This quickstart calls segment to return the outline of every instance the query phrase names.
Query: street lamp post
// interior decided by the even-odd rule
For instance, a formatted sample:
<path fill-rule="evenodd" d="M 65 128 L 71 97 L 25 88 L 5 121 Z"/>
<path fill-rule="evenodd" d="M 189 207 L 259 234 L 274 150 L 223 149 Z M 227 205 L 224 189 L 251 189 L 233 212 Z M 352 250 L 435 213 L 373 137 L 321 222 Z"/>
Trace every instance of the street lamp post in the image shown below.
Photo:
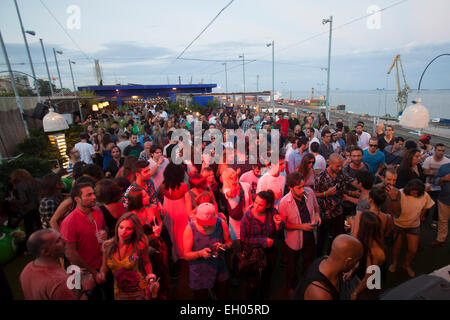
<path fill-rule="evenodd" d="M 55 50 L 55 48 L 53 48 L 53 51 L 56 64 L 57 71 L 61 89 L 61 95 L 64 96 L 63 87 L 61 78 L 58 64 L 56 53 L 60 54 L 61 55 L 64 53 L 61 51 Z"/>
<path fill-rule="evenodd" d="M 227 63 L 225 62 L 221 64 L 225 66 L 225 77 L 226 89 L 226 93 L 228 93 L 227 75 Z M 226 95 L 226 101 L 228 104 L 228 95 Z"/>
<path fill-rule="evenodd" d="M 272 46 L 272 82 L 271 99 L 271 104 L 273 111 L 273 116 L 275 120 L 275 111 L 274 94 L 274 41 L 273 41 L 265 46 L 269 47 Z"/>
<path fill-rule="evenodd" d="M 72 62 L 69 58 L 69 65 L 71 74 L 72 82 L 73 82 L 74 92 L 75 96 L 78 96 L 77 93 L 76 87 L 73 74 L 72 65 L 72 64 L 76 64 L 73 60 Z M 80 101 L 78 99 L 78 107 L 80 115 L 80 118 L 81 122 L 84 122 L 83 115 L 82 113 Z"/>
<path fill-rule="evenodd" d="M 23 37 L 28 56 L 33 77 L 34 85 L 36 89 L 39 102 L 40 100 L 40 95 L 39 90 L 38 83 L 36 80 L 36 76 L 31 56 L 26 36 L 26 33 L 35 36 L 35 32 L 33 31 L 25 31 L 23 25 L 20 13 L 17 2 L 17 0 L 14 0 L 16 9 L 18 16 Z"/>
<path fill-rule="evenodd" d="M 44 59 L 47 71 L 49 84 L 51 92 L 52 97 L 55 97 L 53 88 L 50 74 L 48 64 L 44 47 L 43 43 L 43 39 L 40 38 L 41 47 L 43 52 Z"/>
<path fill-rule="evenodd" d="M 22 120 L 23 120 L 25 131 L 27 136 L 29 136 L 29 132 L 27 123 L 25 119 L 24 112 L 21 100 L 16 86 L 14 77 L 5 46 L 2 36 L 1 31 L 0 32 L 0 41 L 2 49 L 5 59 L 9 73 L 11 82 L 16 99 L 21 115 Z"/>
<path fill-rule="evenodd" d="M 244 52 L 243 54 L 238 57 L 241 58 L 242 58 L 243 64 L 242 63 L 243 67 L 243 93 L 244 91 L 243 98 L 243 104 L 245 105 L 246 100 L 245 97 L 246 88 L 245 87 L 245 57 Z"/>
<path fill-rule="evenodd" d="M 329 40 L 329 46 L 328 59 L 327 78 L 327 86 L 326 105 L 326 114 L 327 120 L 329 117 L 329 102 L 330 98 L 329 97 L 330 77 L 330 72 L 331 52 L 331 48 L 332 34 L 332 30 L 333 16 L 329 16 L 331 17 L 328 19 L 323 19 L 322 24 L 330 23 Z"/>

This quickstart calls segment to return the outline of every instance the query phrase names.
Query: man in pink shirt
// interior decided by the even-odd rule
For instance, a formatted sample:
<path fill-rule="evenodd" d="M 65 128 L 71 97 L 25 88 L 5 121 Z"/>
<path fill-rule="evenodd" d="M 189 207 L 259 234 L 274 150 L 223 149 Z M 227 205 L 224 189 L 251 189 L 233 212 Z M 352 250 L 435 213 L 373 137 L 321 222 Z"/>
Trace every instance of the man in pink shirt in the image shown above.
<path fill-rule="evenodd" d="M 104 222 L 103 215 L 100 209 L 95 206 L 96 202 L 96 198 L 91 184 L 87 183 L 80 183 L 73 186 L 71 193 L 72 198 L 78 205 L 63 221 L 60 228 L 62 237 L 66 243 L 66 256 L 72 265 L 76 265 L 90 273 L 95 277 L 102 263 L 102 243 L 106 238 L 106 232 L 104 229 Z"/>
<path fill-rule="evenodd" d="M 78 299 L 78 294 L 67 287 L 67 280 L 69 276 L 59 264 L 59 258 L 63 257 L 65 248 L 64 243 L 59 233 L 52 229 L 42 229 L 33 233 L 27 241 L 27 248 L 36 259 L 27 264 L 20 276 L 20 280 L 25 299 L 28 300 L 71 300 Z M 92 289 L 94 284 L 92 277 L 83 287 L 86 289 Z M 87 294 L 89 290 L 82 292 L 81 299 L 87 299 Z"/>

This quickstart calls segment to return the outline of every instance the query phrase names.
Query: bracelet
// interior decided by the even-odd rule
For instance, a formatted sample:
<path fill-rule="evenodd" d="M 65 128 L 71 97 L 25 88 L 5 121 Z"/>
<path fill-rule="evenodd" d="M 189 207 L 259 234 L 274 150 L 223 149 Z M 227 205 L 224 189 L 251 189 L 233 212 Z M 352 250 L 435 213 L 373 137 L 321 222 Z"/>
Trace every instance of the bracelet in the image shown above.
<path fill-rule="evenodd" d="M 323 197 L 326 197 L 326 191 L 325 192 L 324 190 Z"/>

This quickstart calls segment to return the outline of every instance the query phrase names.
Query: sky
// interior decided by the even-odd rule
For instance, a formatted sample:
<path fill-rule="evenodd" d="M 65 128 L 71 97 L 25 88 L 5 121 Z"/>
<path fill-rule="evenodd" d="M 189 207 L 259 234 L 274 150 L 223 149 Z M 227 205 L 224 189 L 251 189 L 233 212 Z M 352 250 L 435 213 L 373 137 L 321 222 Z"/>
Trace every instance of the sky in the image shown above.
<path fill-rule="evenodd" d="M 245 55 L 245 91 L 272 90 L 272 48 L 265 45 L 274 41 L 275 65 L 275 91 L 307 91 L 313 87 L 324 90 L 327 80 L 329 24 L 322 24 L 322 19 L 333 16 L 330 79 L 330 88 L 344 90 L 370 90 L 378 88 L 395 89 L 395 67 L 390 76 L 385 75 L 395 56 L 400 53 L 407 82 L 412 89 L 417 88 L 420 76 L 428 63 L 439 54 L 450 53 L 450 26 L 448 22 L 449 0 L 361 0 L 357 1 L 337 0 L 234 0 L 183 54 L 180 58 L 212 60 L 218 61 L 196 61 L 176 59 L 225 6 L 229 4 L 231 0 L 164 0 L 125 0 L 17 0 L 25 30 L 35 30 L 36 36 L 27 36 L 37 77 L 48 79 L 39 38 L 43 39 L 51 75 L 57 77 L 53 48 L 64 52 L 57 56 L 64 88 L 73 89 L 68 60 L 76 61 L 73 69 L 76 86 L 97 85 L 93 59 L 99 59 L 104 84 L 177 84 L 180 76 L 182 83 L 217 83 L 216 92 L 224 92 L 227 84 L 229 92 L 243 91 L 243 68 L 241 55 Z M 15 7 L 13 0 L 0 0 L 0 28 L 13 69 L 27 73 L 31 71 Z M 450 56 L 439 58 L 430 66 L 422 82 L 422 89 L 450 89 Z M 0 54 L 0 72 L 7 70 L 4 55 Z M 369 13 L 384 8 L 380 13 L 367 17 Z M 225 77 L 225 60 L 228 73 Z"/>

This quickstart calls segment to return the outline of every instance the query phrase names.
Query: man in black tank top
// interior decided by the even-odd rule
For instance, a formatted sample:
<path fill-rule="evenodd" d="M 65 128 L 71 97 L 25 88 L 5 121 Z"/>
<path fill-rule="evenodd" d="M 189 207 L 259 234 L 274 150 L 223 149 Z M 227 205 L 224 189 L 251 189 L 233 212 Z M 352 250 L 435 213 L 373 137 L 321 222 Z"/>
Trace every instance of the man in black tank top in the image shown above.
<path fill-rule="evenodd" d="M 304 281 L 297 289 L 292 299 L 311 300 L 340 300 L 340 289 L 343 281 L 342 275 L 354 268 L 363 255 L 363 247 L 359 240 L 349 235 L 342 234 L 336 237 L 333 242 L 330 255 L 319 258 L 312 264 Z"/>

